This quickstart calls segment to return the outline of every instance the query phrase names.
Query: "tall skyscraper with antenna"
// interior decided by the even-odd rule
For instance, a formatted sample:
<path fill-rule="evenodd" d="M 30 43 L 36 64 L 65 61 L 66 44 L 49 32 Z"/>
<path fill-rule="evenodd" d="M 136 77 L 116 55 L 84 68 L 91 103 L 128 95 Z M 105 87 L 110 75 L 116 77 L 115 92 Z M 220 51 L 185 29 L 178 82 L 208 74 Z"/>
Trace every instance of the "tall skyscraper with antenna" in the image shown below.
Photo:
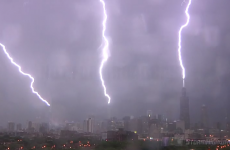
<path fill-rule="evenodd" d="M 184 86 L 182 89 L 182 94 L 180 98 L 180 120 L 183 121 L 184 121 L 185 125 L 185 129 L 189 129 L 190 127 L 190 120 L 189 105 L 189 99 L 187 95 L 186 94 L 186 89 Z"/>

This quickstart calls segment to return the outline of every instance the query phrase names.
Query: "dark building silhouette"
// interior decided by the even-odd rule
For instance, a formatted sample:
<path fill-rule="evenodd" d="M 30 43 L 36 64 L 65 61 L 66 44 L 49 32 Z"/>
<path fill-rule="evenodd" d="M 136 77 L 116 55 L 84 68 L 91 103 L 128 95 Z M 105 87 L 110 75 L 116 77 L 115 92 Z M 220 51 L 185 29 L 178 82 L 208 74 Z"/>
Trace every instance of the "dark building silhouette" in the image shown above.
<path fill-rule="evenodd" d="M 13 132 L 15 129 L 15 123 L 13 122 L 9 122 L 8 125 L 8 131 Z"/>
<path fill-rule="evenodd" d="M 131 120 L 130 116 L 127 116 L 123 118 L 124 124 L 124 130 L 129 131 L 130 129 L 130 120 Z"/>
<path fill-rule="evenodd" d="M 28 123 L 28 129 L 29 131 L 32 127 L 32 122 L 30 120 Z"/>
<path fill-rule="evenodd" d="M 16 126 L 16 130 L 19 131 L 23 130 L 22 129 L 22 124 L 17 124 Z"/>
<path fill-rule="evenodd" d="M 182 89 L 182 94 L 180 98 L 180 120 L 185 122 L 185 129 L 189 129 L 190 127 L 190 121 L 189 106 L 189 99 L 187 95 L 186 94 L 186 89 L 184 86 Z"/>
<path fill-rule="evenodd" d="M 172 122 L 168 123 L 168 125 L 167 130 L 170 132 L 172 132 L 176 130 L 176 122 Z"/>
<path fill-rule="evenodd" d="M 122 129 L 117 130 L 119 131 L 107 131 L 107 136 L 106 140 L 109 141 L 137 141 L 138 139 L 138 135 L 133 132 L 129 131 L 126 131 Z"/>
<path fill-rule="evenodd" d="M 42 123 L 39 129 L 39 132 L 43 133 L 47 133 L 49 130 L 49 124 L 47 123 Z"/>
<path fill-rule="evenodd" d="M 220 122 L 217 122 L 216 124 L 216 128 L 219 130 L 221 130 L 221 126 L 222 126 Z"/>
<path fill-rule="evenodd" d="M 63 137 L 61 138 L 66 137 L 64 138 L 76 137 L 78 133 L 77 131 L 63 130 L 61 130 L 60 135 L 60 137 Z"/>
<path fill-rule="evenodd" d="M 207 107 L 204 105 L 202 105 L 201 110 L 201 128 L 208 128 L 209 127 L 208 118 Z"/>
<path fill-rule="evenodd" d="M 139 128 L 141 132 L 139 132 L 143 135 L 148 135 L 149 131 L 149 124 L 148 126 L 149 122 L 149 117 L 147 116 L 143 116 L 139 118 L 139 122 L 140 120 L 139 124 L 140 123 L 138 127 Z"/>
<path fill-rule="evenodd" d="M 149 128 L 153 125 L 157 127 L 160 127 L 160 121 L 157 119 L 151 119 L 149 122 Z"/>

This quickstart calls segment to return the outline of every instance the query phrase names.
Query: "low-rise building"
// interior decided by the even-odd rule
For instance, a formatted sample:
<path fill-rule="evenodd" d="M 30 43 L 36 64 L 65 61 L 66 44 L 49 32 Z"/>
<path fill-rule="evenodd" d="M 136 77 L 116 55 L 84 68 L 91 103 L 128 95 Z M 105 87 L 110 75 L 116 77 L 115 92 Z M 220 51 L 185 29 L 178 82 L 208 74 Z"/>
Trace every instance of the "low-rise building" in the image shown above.
<path fill-rule="evenodd" d="M 122 129 L 117 130 L 119 131 L 109 131 L 102 133 L 102 140 L 113 141 L 125 141 L 134 140 L 138 140 L 138 135 L 136 133 L 129 131 L 125 131 Z"/>

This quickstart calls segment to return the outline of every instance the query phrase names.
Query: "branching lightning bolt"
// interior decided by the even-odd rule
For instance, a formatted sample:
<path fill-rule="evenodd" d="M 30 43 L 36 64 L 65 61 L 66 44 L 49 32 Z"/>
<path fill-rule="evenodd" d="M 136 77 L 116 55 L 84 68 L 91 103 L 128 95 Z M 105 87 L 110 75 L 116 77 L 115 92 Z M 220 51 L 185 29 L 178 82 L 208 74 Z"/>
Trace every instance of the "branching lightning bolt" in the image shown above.
<path fill-rule="evenodd" d="M 184 28 L 188 25 L 190 20 L 190 16 L 188 12 L 189 8 L 191 4 L 192 0 L 189 0 L 188 4 L 187 4 L 185 12 L 187 19 L 186 23 L 180 27 L 179 34 L 178 32 L 179 36 L 178 49 L 178 53 L 180 65 L 182 69 L 182 74 L 183 84 L 183 88 L 184 86 L 185 73 L 185 69 L 182 61 L 181 50 L 181 35 L 183 28 Z"/>
<path fill-rule="evenodd" d="M 107 94 L 107 90 L 105 84 L 102 73 L 103 69 L 103 68 L 109 57 L 108 49 L 109 47 L 109 42 L 105 35 L 106 28 L 107 16 L 105 5 L 105 2 L 102 0 L 99 1 L 102 3 L 103 7 L 104 20 L 103 21 L 103 29 L 102 33 L 103 41 L 103 45 L 102 52 L 103 58 L 101 62 L 99 70 L 100 78 L 103 88 L 104 92 L 104 94 L 108 99 L 108 104 L 109 104 L 111 99 L 109 95 Z"/>
<path fill-rule="evenodd" d="M 38 96 L 40 100 L 44 102 L 45 104 L 46 102 L 46 105 L 50 106 L 50 104 L 40 96 L 38 92 L 35 91 L 33 86 L 34 80 L 34 79 L 30 74 L 26 73 L 25 73 L 21 70 L 21 66 L 19 65 L 15 62 L 14 61 L 12 57 L 10 56 L 5 47 L 1 42 L 0 45 L 2 48 L 4 52 L 7 57 L 11 62 L 13 65 L 17 67 L 19 72 L 23 75 L 29 77 L 31 80 L 30 89 L 31 87 L 32 92 Z"/>

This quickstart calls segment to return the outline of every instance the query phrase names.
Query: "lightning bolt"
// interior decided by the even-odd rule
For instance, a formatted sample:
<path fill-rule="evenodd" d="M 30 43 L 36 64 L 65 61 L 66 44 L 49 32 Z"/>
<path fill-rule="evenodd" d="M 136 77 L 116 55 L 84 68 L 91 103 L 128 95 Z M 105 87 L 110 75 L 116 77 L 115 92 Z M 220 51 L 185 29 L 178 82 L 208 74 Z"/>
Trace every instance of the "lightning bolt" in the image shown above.
<path fill-rule="evenodd" d="M 103 69 L 103 68 L 109 57 L 108 48 L 109 48 L 109 44 L 108 40 L 105 35 L 106 28 L 107 16 L 105 5 L 105 2 L 102 0 L 100 0 L 101 4 L 102 4 L 103 8 L 104 19 L 102 25 L 103 23 L 103 29 L 102 33 L 103 41 L 103 45 L 102 52 L 103 58 L 100 65 L 99 72 L 100 78 L 104 92 L 104 94 L 108 99 L 108 104 L 109 104 L 111 99 L 109 95 L 107 94 L 107 90 L 105 84 L 102 73 Z"/>
<path fill-rule="evenodd" d="M 1 42 L 0 45 L 2 48 L 4 52 L 7 57 L 11 62 L 13 65 L 17 67 L 19 72 L 23 75 L 28 77 L 32 80 L 31 81 L 30 87 L 33 93 L 37 95 L 39 99 L 45 103 L 46 103 L 46 105 L 50 106 L 50 104 L 39 95 L 38 92 L 35 91 L 33 86 L 34 80 L 34 79 L 30 74 L 26 73 L 25 73 L 21 70 L 21 66 L 19 65 L 15 62 L 14 61 L 12 57 L 10 56 L 5 47 Z"/>
<path fill-rule="evenodd" d="M 178 53 L 180 65 L 182 69 L 182 74 L 183 84 L 183 88 L 184 86 L 185 72 L 185 70 L 182 59 L 181 52 L 181 34 L 183 29 L 188 25 L 190 20 L 190 16 L 188 12 L 189 8 L 191 4 L 192 0 L 189 0 L 188 4 L 187 4 L 185 12 L 187 19 L 186 23 L 180 27 L 178 34 L 179 34 L 178 49 Z"/>

